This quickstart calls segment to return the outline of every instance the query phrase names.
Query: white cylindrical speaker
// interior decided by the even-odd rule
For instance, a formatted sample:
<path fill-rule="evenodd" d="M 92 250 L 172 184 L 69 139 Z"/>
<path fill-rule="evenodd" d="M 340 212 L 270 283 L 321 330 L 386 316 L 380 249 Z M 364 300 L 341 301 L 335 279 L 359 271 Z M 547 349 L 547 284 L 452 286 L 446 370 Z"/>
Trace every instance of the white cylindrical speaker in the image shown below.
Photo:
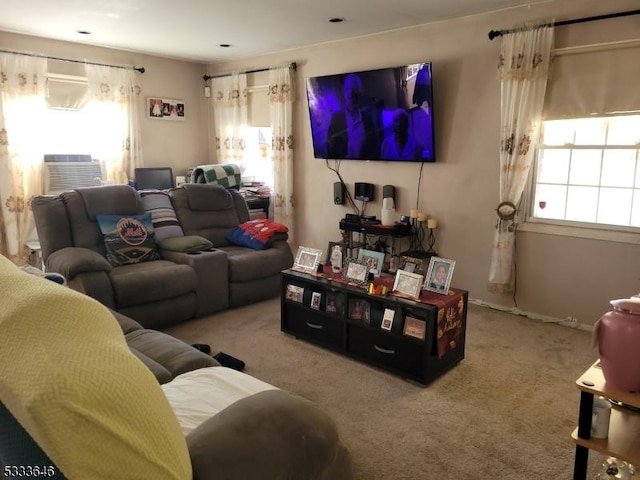
<path fill-rule="evenodd" d="M 396 210 L 394 209 L 382 209 L 381 212 L 381 224 L 384 225 L 393 225 L 395 224 L 396 216 Z"/>

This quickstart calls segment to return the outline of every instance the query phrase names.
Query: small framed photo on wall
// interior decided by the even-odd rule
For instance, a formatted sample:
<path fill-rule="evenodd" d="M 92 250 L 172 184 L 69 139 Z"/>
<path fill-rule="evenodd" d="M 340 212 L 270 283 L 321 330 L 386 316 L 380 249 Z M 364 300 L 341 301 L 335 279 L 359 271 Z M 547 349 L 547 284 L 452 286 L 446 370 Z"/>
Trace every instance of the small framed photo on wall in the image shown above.
<path fill-rule="evenodd" d="M 151 119 L 169 120 L 180 121 L 185 120 L 185 104 L 183 100 L 171 99 L 166 99 L 158 97 L 147 97 L 146 107 L 147 105 L 147 117 Z"/>

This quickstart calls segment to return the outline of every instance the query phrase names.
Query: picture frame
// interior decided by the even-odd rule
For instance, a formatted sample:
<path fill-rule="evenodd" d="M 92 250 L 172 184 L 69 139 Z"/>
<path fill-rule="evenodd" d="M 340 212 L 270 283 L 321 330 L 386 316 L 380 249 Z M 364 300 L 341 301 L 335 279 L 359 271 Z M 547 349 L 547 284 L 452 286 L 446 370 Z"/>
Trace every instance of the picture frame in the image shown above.
<path fill-rule="evenodd" d="M 385 256 L 384 252 L 380 252 L 361 248 L 358 252 L 358 261 L 367 264 L 369 267 L 369 272 L 373 273 L 375 276 L 379 276 L 381 274 Z"/>
<path fill-rule="evenodd" d="M 325 312 L 336 313 L 342 316 L 344 312 L 344 297 L 342 293 L 336 292 L 326 292 L 325 299 Z"/>
<path fill-rule="evenodd" d="M 419 339 L 424 340 L 426 335 L 426 321 L 410 316 L 406 316 L 404 321 L 403 334 L 407 336 L 413 337 Z"/>
<path fill-rule="evenodd" d="M 311 301 L 310 305 L 311 309 L 318 310 L 320 309 L 322 295 L 321 292 L 315 292 L 315 290 L 312 294 Z"/>
<path fill-rule="evenodd" d="M 185 120 L 186 110 L 185 102 L 183 100 L 173 99 L 169 99 L 158 97 L 147 97 L 146 102 L 147 117 L 151 119 L 177 121 L 181 121 Z"/>
<path fill-rule="evenodd" d="M 300 246 L 297 251 L 292 269 L 298 271 L 305 273 L 310 273 L 315 274 L 322 255 L 322 250 Z"/>
<path fill-rule="evenodd" d="M 447 295 L 449 290 L 450 285 L 456 261 L 439 257 L 432 257 L 429 264 L 423 288 L 426 290 L 436 293 Z"/>
<path fill-rule="evenodd" d="M 359 261 L 356 259 L 348 259 L 345 267 L 343 270 L 343 277 L 346 281 L 350 283 L 354 283 L 360 286 L 366 286 L 368 279 L 369 270 L 369 266 L 364 263 Z"/>
<path fill-rule="evenodd" d="M 396 312 L 394 309 L 390 308 L 385 308 L 381 324 L 381 328 L 382 330 L 391 331 Z"/>
<path fill-rule="evenodd" d="M 369 325 L 370 321 L 370 305 L 366 300 L 358 298 L 349 298 L 349 311 L 348 313 L 349 319 L 360 321 Z"/>
<path fill-rule="evenodd" d="M 392 291 L 397 292 L 415 299 L 419 298 L 422 287 L 423 286 L 424 276 L 422 275 L 399 269 L 397 270 Z"/>
<path fill-rule="evenodd" d="M 286 290 L 285 298 L 298 303 L 302 303 L 304 294 L 304 288 L 293 284 L 288 284 Z"/>

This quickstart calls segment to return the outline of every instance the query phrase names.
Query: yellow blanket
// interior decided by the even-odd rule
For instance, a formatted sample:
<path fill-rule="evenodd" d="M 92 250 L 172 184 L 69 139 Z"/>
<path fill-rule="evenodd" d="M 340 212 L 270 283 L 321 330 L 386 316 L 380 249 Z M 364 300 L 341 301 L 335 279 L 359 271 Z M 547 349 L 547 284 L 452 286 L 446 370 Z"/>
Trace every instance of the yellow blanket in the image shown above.
<path fill-rule="evenodd" d="M 130 353 L 120 327 L 107 309 L 88 297 L 42 278 L 23 273 L 5 257 L 0 256 L 0 400 L 68 479 L 191 479 L 191 465 L 185 440 L 177 420 L 158 383 L 149 370 Z"/>

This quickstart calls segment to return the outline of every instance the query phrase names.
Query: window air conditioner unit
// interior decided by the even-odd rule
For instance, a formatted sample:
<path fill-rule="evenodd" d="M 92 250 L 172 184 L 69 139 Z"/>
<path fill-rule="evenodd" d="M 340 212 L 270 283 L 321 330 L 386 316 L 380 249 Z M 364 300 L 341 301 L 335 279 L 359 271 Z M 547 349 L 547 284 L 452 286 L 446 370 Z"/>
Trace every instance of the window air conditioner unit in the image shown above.
<path fill-rule="evenodd" d="M 91 155 L 71 154 L 48 154 L 44 156 L 44 193 L 48 195 L 55 195 L 66 191 L 70 191 L 76 188 L 101 185 L 105 177 L 104 165 L 98 160 L 92 159 Z"/>

